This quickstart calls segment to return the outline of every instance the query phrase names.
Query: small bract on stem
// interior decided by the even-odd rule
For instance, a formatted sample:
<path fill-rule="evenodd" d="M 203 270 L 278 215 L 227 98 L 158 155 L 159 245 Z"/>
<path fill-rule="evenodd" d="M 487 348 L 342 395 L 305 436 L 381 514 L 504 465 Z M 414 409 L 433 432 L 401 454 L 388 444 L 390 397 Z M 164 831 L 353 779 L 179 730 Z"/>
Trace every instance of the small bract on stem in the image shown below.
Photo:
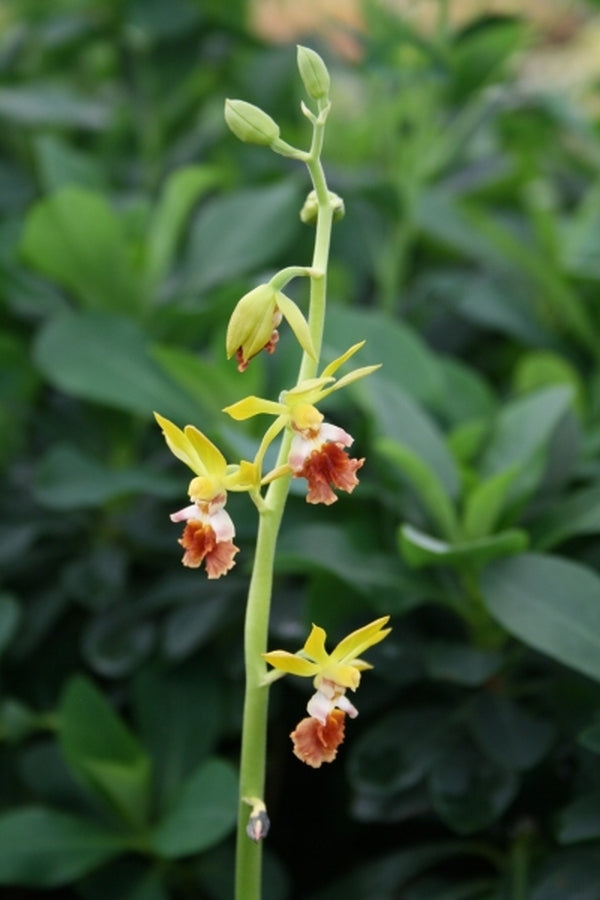
<path fill-rule="evenodd" d="M 209 580 L 225 575 L 236 564 L 235 526 L 225 508 L 229 491 L 246 492 L 259 512 L 256 546 L 247 600 L 244 632 L 245 688 L 240 769 L 240 794 L 236 862 L 236 900 L 260 900 L 261 890 L 262 843 L 270 824 L 264 800 L 268 690 L 276 675 L 288 673 L 313 676 L 316 692 L 306 708 L 309 714 L 292 733 L 295 755 L 313 768 L 334 759 L 344 735 L 344 717 L 359 714 L 345 693 L 357 688 L 361 671 L 370 668 L 358 655 L 387 636 L 386 616 L 347 636 L 330 655 L 325 652 L 325 632 L 315 625 L 302 651 L 295 655 L 282 651 L 266 652 L 277 539 L 292 477 L 307 479 L 307 503 L 329 506 L 338 500 L 337 490 L 351 494 L 358 484 L 357 473 L 366 460 L 348 455 L 354 438 L 338 425 L 326 421 L 318 405 L 325 397 L 374 372 L 379 366 L 362 366 L 336 378 L 336 373 L 365 343 L 358 342 L 318 373 L 325 320 L 328 263 L 332 225 L 344 212 L 343 200 L 328 189 L 321 161 L 324 131 L 330 110 L 329 74 L 321 57 L 309 48 L 299 47 L 296 61 L 306 92 L 316 110 L 302 103 L 302 111 L 313 129 L 309 150 L 293 147 L 281 139 L 279 125 L 263 110 L 243 100 L 226 100 L 224 116 L 232 132 L 242 141 L 261 145 L 306 165 L 313 186 L 300 213 L 301 221 L 315 226 L 313 257 L 309 265 L 292 265 L 280 270 L 267 282 L 253 287 L 237 302 L 229 321 L 225 342 L 227 358 L 234 357 L 242 374 L 259 352 L 276 353 L 281 325 L 288 325 L 301 351 L 296 383 L 281 391 L 277 400 L 250 396 L 226 406 L 224 412 L 238 422 L 262 414 L 276 417 L 266 428 L 253 459 L 228 464 L 220 450 L 197 427 L 187 424 L 183 430 L 159 414 L 155 414 L 171 452 L 195 473 L 188 487 L 190 504 L 170 516 L 174 522 L 186 522 L 180 542 L 184 548 L 183 565 L 194 568 L 204 565 Z M 311 287 L 307 315 L 283 290 L 293 278 L 308 278 Z M 265 452 L 277 438 L 280 443 L 274 467 L 264 472 Z M 275 668 L 268 675 L 266 662 Z"/>

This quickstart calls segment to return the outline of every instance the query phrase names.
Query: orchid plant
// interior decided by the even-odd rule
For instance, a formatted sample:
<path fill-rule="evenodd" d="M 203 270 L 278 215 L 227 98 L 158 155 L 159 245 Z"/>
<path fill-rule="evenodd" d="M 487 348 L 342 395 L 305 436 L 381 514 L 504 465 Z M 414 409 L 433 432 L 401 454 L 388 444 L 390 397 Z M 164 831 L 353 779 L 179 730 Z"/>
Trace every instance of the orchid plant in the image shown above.
<path fill-rule="evenodd" d="M 298 70 L 314 109 L 302 103 L 301 110 L 312 126 L 312 142 L 306 151 L 282 141 L 278 125 L 262 109 L 240 100 L 226 100 L 225 118 L 232 132 L 243 141 L 258 144 L 306 165 L 313 187 L 301 212 L 302 221 L 316 224 L 312 265 L 287 267 L 240 299 L 232 313 L 226 335 L 226 356 L 235 358 L 242 373 L 259 352 L 275 353 L 281 322 L 289 324 L 302 352 L 296 384 L 281 392 L 277 401 L 249 395 L 223 409 L 236 422 L 258 415 L 274 416 L 258 445 L 254 458 L 229 464 L 219 449 L 193 424 L 182 429 L 157 413 L 156 418 L 171 452 L 193 472 L 188 491 L 190 504 L 170 516 L 173 521 L 185 523 L 181 539 L 184 566 L 204 569 L 209 580 L 225 576 L 236 564 L 235 525 L 225 508 L 229 491 L 246 492 L 258 510 L 259 520 L 254 561 L 247 600 L 244 641 L 246 677 L 240 772 L 240 797 L 236 865 L 236 900 L 258 900 L 261 893 L 262 840 L 270 827 L 264 799 L 268 692 L 272 682 L 285 673 L 313 678 L 315 693 L 307 705 L 307 714 L 292 733 L 293 753 L 314 769 L 334 759 L 344 736 L 345 715 L 353 718 L 359 713 L 345 693 L 358 687 L 362 672 L 370 667 L 359 655 L 386 637 L 388 617 L 382 617 L 345 637 L 329 655 L 325 650 L 326 633 L 314 624 L 302 650 L 295 654 L 282 650 L 266 651 L 277 538 L 292 477 L 307 480 L 307 503 L 330 505 L 337 500 L 336 490 L 353 493 L 364 460 L 347 454 L 354 440 L 342 427 L 325 421 L 317 405 L 328 395 L 372 373 L 378 366 L 359 367 L 337 378 L 336 374 L 364 344 L 359 341 L 318 373 L 325 318 L 327 274 L 332 223 L 343 214 L 343 201 L 328 189 L 321 161 L 324 132 L 330 109 L 329 74 L 321 57 L 308 47 L 298 47 Z M 299 276 L 311 280 L 308 316 L 283 291 L 288 283 Z M 276 439 L 280 444 L 274 468 L 265 471 L 265 452 Z"/>

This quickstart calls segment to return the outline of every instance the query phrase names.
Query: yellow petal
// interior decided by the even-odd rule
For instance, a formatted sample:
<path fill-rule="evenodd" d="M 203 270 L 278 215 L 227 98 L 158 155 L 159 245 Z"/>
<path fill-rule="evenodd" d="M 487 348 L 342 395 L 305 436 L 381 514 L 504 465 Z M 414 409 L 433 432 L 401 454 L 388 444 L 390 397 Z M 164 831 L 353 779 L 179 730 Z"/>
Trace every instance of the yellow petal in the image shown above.
<path fill-rule="evenodd" d="M 241 421 L 262 413 L 274 415 L 279 415 L 288 411 L 283 404 L 261 398 L 251 395 L 225 408 L 222 410 L 236 420 Z"/>
<path fill-rule="evenodd" d="M 335 391 L 340 389 L 355 381 L 371 374 L 380 368 L 381 368 L 381 364 L 374 365 L 363 367 L 352 371 L 336 381 L 334 385 L 322 391 L 321 396 L 324 397 Z"/>
<path fill-rule="evenodd" d="M 288 405 L 296 404 L 298 402 L 311 402 L 305 399 L 308 396 L 312 396 L 316 391 L 317 395 L 325 385 L 332 383 L 335 379 L 332 377 L 318 377 L 305 380 L 293 388 L 282 393 L 282 400 Z"/>
<path fill-rule="evenodd" d="M 222 478 L 225 474 L 227 465 L 225 457 L 213 443 L 198 429 L 192 425 L 186 425 L 184 429 L 184 433 L 195 453 L 205 467 L 207 474 L 217 478 Z"/>
<path fill-rule="evenodd" d="M 253 462 L 242 460 L 239 465 L 231 466 L 227 466 L 227 472 L 223 480 L 223 484 L 226 490 L 237 491 L 244 491 L 259 487 L 261 482 L 260 477 L 261 473 L 259 467 Z"/>
<path fill-rule="evenodd" d="M 331 362 L 321 373 L 322 377 L 327 377 L 332 375 L 353 355 L 360 349 L 363 347 L 366 342 L 364 340 L 352 346 L 342 355 Z"/>
<path fill-rule="evenodd" d="M 260 484 L 263 486 L 267 485 L 278 478 L 290 475 L 292 471 L 291 467 L 287 463 L 273 469 L 262 478 Z"/>
<path fill-rule="evenodd" d="M 303 649 L 307 656 L 314 660 L 321 667 L 325 665 L 329 658 L 325 648 L 326 633 L 324 629 L 313 624 L 312 629 L 306 641 Z"/>
<path fill-rule="evenodd" d="M 303 658 L 285 651 L 278 650 L 262 654 L 263 659 L 275 668 L 290 674 L 294 674 L 303 677 L 313 677 L 318 672 L 318 666 Z"/>
<path fill-rule="evenodd" d="M 335 682 L 337 685 L 354 690 L 359 686 L 361 676 L 359 669 L 352 665 L 333 664 L 322 668 L 317 677 L 316 682 L 317 687 L 322 678 Z"/>
<path fill-rule="evenodd" d="M 390 633 L 391 629 L 383 629 L 383 627 L 389 620 L 390 616 L 384 616 L 356 630 L 344 638 L 336 647 L 331 655 L 331 660 L 340 663 L 355 659 L 366 649 L 378 643 L 382 640 Z"/>
<path fill-rule="evenodd" d="M 155 418 L 162 430 L 167 444 L 172 453 L 192 470 L 196 475 L 207 475 L 207 470 L 203 462 L 196 449 L 187 436 L 173 423 L 169 420 L 155 412 L 154 414 Z"/>
<path fill-rule="evenodd" d="M 353 668 L 358 669 L 356 670 L 363 671 L 375 668 L 374 666 L 361 659 L 353 659 L 352 664 Z"/>
<path fill-rule="evenodd" d="M 315 362 L 317 358 L 308 324 L 297 305 L 280 291 L 277 295 L 277 304 L 280 311 L 290 326 L 301 347 Z"/>

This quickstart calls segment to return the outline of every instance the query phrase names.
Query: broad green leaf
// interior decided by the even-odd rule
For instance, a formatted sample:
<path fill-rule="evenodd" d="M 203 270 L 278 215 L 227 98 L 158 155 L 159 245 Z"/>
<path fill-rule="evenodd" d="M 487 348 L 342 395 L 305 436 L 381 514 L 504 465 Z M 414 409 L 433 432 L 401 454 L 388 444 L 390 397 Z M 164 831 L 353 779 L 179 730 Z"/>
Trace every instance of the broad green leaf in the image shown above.
<path fill-rule="evenodd" d="M 583 385 L 575 366 L 558 353 L 549 351 L 535 350 L 524 355 L 519 361 L 514 373 L 513 380 L 516 391 L 520 393 L 528 393 L 548 386 L 559 385 L 570 387 L 573 393 L 574 401 L 581 414 L 584 406 L 584 392 Z"/>
<path fill-rule="evenodd" d="M 200 11 L 197 7 L 188 5 L 184 0 L 170 0 L 168 7 L 158 0 L 131 0 L 127 8 L 127 26 L 139 31 L 143 38 L 152 45 L 166 39 L 173 41 L 175 38 L 183 39 L 197 27 Z M 206 15 L 204 7 L 202 7 L 202 16 Z"/>
<path fill-rule="evenodd" d="M 453 358 L 443 358 L 436 360 L 443 387 L 443 393 L 441 399 L 435 406 L 441 418 L 449 423 L 451 427 L 470 420 L 488 417 L 493 413 L 497 405 L 491 389 L 475 369 L 468 366 Z"/>
<path fill-rule="evenodd" d="M 457 316 L 471 324 L 501 333 L 531 346 L 543 346 L 548 340 L 548 336 L 539 322 L 535 318 L 535 311 L 531 308 L 526 288 L 516 289 L 514 281 L 507 279 L 504 284 L 500 279 L 473 274 L 463 269 L 453 270 L 442 269 L 440 275 L 433 273 L 424 280 L 426 290 L 430 293 L 441 292 L 446 306 L 450 306 Z"/>
<path fill-rule="evenodd" d="M 164 871 L 150 866 L 145 858 L 131 855 L 111 862 L 80 881 L 77 886 L 77 894 L 84 900 L 116 900 L 171 900 Z"/>
<path fill-rule="evenodd" d="M 66 765 L 57 742 L 54 738 L 40 736 L 34 741 L 30 741 L 22 747 L 18 761 L 18 769 L 19 777 L 31 795 L 37 797 L 45 805 L 69 810 L 78 814 L 97 814 L 97 808 L 90 799 L 84 788 L 78 783 Z"/>
<path fill-rule="evenodd" d="M 596 791 L 578 798 L 561 812 L 558 824 L 558 838 L 562 844 L 576 843 L 580 841 L 600 839 L 600 793 Z"/>
<path fill-rule="evenodd" d="M 578 742 L 587 749 L 595 753 L 600 754 L 600 721 L 596 721 L 582 730 L 578 736 Z"/>
<path fill-rule="evenodd" d="M 47 888 L 69 884 L 88 872 L 127 850 L 126 838 L 106 830 L 89 820 L 42 807 L 33 806 L 3 813 L 0 817 L 0 884 Z"/>
<path fill-rule="evenodd" d="M 295 527 L 284 533 L 278 547 L 276 567 L 279 572 L 306 572 L 308 567 L 332 573 L 355 589 L 369 595 L 375 590 L 397 586 L 398 570 L 385 555 L 366 546 L 361 547 L 353 543 L 349 535 L 338 527 L 325 524 L 314 524 Z"/>
<path fill-rule="evenodd" d="M 570 538 L 580 535 L 600 534 L 600 487 L 593 486 L 580 489 L 565 497 L 558 500 L 546 511 L 533 521 L 531 528 L 532 539 L 539 550 L 548 550 Z"/>
<path fill-rule="evenodd" d="M 342 308 L 328 305 L 324 337 L 324 355 L 329 359 L 337 358 L 359 339 L 367 341 L 356 358 L 359 365 L 382 364 L 382 376 L 389 382 L 397 385 L 418 400 L 426 404 L 439 405 L 443 394 L 443 383 L 438 360 L 421 339 L 410 327 L 397 319 L 392 319 L 377 311 Z"/>
<path fill-rule="evenodd" d="M 587 849 L 569 849 L 548 858 L 543 864 L 531 887 L 529 900 L 577 900 L 597 900 L 600 881 L 600 859 L 596 845 Z"/>
<path fill-rule="evenodd" d="M 0 89 L 0 117 L 21 125 L 44 126 L 54 129 L 64 126 L 93 131 L 103 130 L 109 122 L 111 110 L 107 104 L 97 99 L 76 94 L 72 89 L 61 85 L 42 82 L 30 82 L 24 85 L 6 86 Z"/>
<path fill-rule="evenodd" d="M 183 348 L 168 346 L 164 344 L 153 344 L 150 351 L 153 358 L 168 377 L 205 410 L 207 415 L 213 416 L 231 402 L 232 397 L 240 397 L 240 374 L 234 364 L 226 359 L 223 345 L 221 358 L 203 358 Z M 244 374 L 243 389 L 246 395 L 261 395 L 264 388 L 259 365 L 252 364 Z"/>
<path fill-rule="evenodd" d="M 215 585 L 209 596 L 204 596 L 201 604 L 195 599 L 191 602 L 180 604 L 165 618 L 161 646 L 165 658 L 171 662 L 179 662 L 191 656 L 200 648 L 209 644 L 230 616 L 232 599 L 236 602 L 238 586 L 231 582 L 226 586 Z"/>
<path fill-rule="evenodd" d="M 10 698 L 6 698 L 0 704 L 0 739 L 10 743 L 17 743 L 29 737 L 38 729 L 45 730 L 48 726 L 48 721 L 45 716 L 37 714 L 24 704 L 17 700 Z"/>
<path fill-rule="evenodd" d="M 498 472 L 476 485 L 469 493 L 465 502 L 463 517 L 463 529 L 466 539 L 474 539 L 486 537 L 493 532 L 500 517 L 508 497 L 509 488 L 519 474 L 520 468 L 516 465 L 503 471 Z"/>
<path fill-rule="evenodd" d="M 433 470 L 446 493 L 452 498 L 457 496 L 459 488 L 459 481 L 455 463 L 444 442 L 443 436 L 433 420 L 412 396 L 377 373 L 360 384 L 360 396 L 366 396 L 365 408 L 374 418 L 378 434 L 405 446 Z"/>
<path fill-rule="evenodd" d="M 516 465 L 527 463 L 531 457 L 546 445 L 552 433 L 572 402 L 572 392 L 569 387 L 561 387 L 546 388 L 516 399 L 503 406 L 493 427 L 491 438 L 482 459 L 482 471 L 484 475 L 492 475 Z"/>
<path fill-rule="evenodd" d="M 399 543 L 402 554 L 408 564 L 416 568 L 431 565 L 452 565 L 461 570 L 471 568 L 479 568 L 498 558 L 522 552 L 528 546 L 528 536 L 525 531 L 518 529 L 510 529 L 491 536 L 469 541 L 463 541 L 451 544 L 428 535 L 410 525 L 406 524 L 399 529 Z"/>
<path fill-rule="evenodd" d="M 423 661 L 426 673 L 430 678 L 448 683 L 453 683 L 468 686 L 477 686 L 485 683 L 502 666 L 502 655 L 494 651 L 485 650 L 465 644 L 442 641 L 436 641 L 425 644 L 423 651 Z"/>
<path fill-rule="evenodd" d="M 0 472 L 18 453 L 26 440 L 26 427 L 33 412 L 33 402 L 40 383 L 40 377 L 31 363 L 29 344 L 15 334 L 2 330 L 0 336 L 0 433 L 2 437 L 0 444 Z"/>
<path fill-rule="evenodd" d="M 532 714 L 504 695 L 487 691 L 480 694 L 471 707 L 467 720 L 467 726 L 481 749 L 496 764 L 509 770 L 519 771 L 530 769 L 540 761 L 549 750 L 554 736 L 554 728 L 549 720 Z"/>
<path fill-rule="evenodd" d="M 19 605 L 14 597 L 3 591 L 0 595 L 0 654 L 1 656 L 10 644 L 17 630 L 21 616 L 21 610 Z"/>
<path fill-rule="evenodd" d="M 376 442 L 375 447 L 376 452 L 398 469 L 415 490 L 431 519 L 443 535 L 450 540 L 458 536 L 458 524 L 453 504 L 436 474 L 426 462 L 404 445 L 389 439 L 384 438 Z"/>
<path fill-rule="evenodd" d="M 453 455 L 459 463 L 465 465 L 472 464 L 480 452 L 490 432 L 490 426 L 487 420 L 476 419 L 464 423 L 456 427 L 448 436 L 447 443 Z"/>
<path fill-rule="evenodd" d="M 239 276 L 256 271 L 278 255 L 291 241 L 298 228 L 299 195 L 296 182 L 288 180 L 274 185 L 244 189 L 234 193 L 212 199 L 202 206 L 192 226 L 187 248 L 184 276 L 184 289 L 186 293 L 200 293 Z"/>
<path fill-rule="evenodd" d="M 33 485 L 34 494 L 39 502 L 48 508 L 65 510 L 101 506 L 117 498 L 133 494 L 160 497 L 173 497 L 181 487 L 181 480 L 159 473 L 143 465 L 120 469 L 111 469 L 81 452 L 78 448 L 65 444 L 52 446 L 36 467 Z"/>
<path fill-rule="evenodd" d="M 83 306 L 92 309 L 127 313 L 138 310 L 143 300 L 140 278 L 133 266 L 122 222 L 108 204 L 102 194 L 80 187 L 68 186 L 39 201 L 27 216 L 22 241 L 22 252 L 26 260 L 39 271 L 73 293 Z"/>
<path fill-rule="evenodd" d="M 176 668 L 154 666 L 145 668 L 136 674 L 134 682 L 135 712 L 142 738 L 152 757 L 155 767 L 159 798 L 163 806 L 172 802 L 182 783 L 214 747 L 219 735 L 223 717 L 223 702 L 222 689 L 211 666 L 200 664 L 197 658 Z"/>
<path fill-rule="evenodd" d="M 91 682 L 76 676 L 68 682 L 62 697 L 58 713 L 58 735 L 61 748 L 68 764 L 94 792 L 103 798 L 129 822 L 136 825 L 143 824 L 148 811 L 151 770 L 150 760 L 139 743 L 115 712 L 106 699 Z"/>
<path fill-rule="evenodd" d="M 83 187 L 100 189 L 104 187 L 104 180 L 101 168 L 98 161 L 76 149 L 69 143 L 55 134 L 40 134 L 35 140 L 34 147 L 39 179 L 46 193 L 51 193 L 65 186 L 76 184 Z"/>
<path fill-rule="evenodd" d="M 484 208 L 471 204 L 466 210 L 470 223 L 481 238 L 488 239 L 501 256 L 503 266 L 513 268 L 518 274 L 520 280 L 527 279 L 543 299 L 544 308 L 548 311 L 544 320 L 550 322 L 554 330 L 564 330 L 580 340 L 582 345 L 593 352 L 596 348 L 594 323 L 590 320 L 587 308 L 573 286 L 569 283 L 559 266 L 539 248 L 523 240 L 519 234 Z"/>
<path fill-rule="evenodd" d="M 161 414 L 184 422 L 192 420 L 197 410 L 193 401 L 164 374 L 150 355 L 148 339 L 136 323 L 123 317 L 108 313 L 68 311 L 58 315 L 42 327 L 34 347 L 34 357 L 39 368 L 54 386 L 66 393 L 94 402 L 150 417 L 153 410 L 160 410 Z"/>
<path fill-rule="evenodd" d="M 468 214 L 468 207 L 447 188 L 435 185 L 420 193 L 416 212 L 419 225 L 426 235 L 438 241 L 470 259 L 474 259 L 493 269 L 506 266 L 506 262 L 502 254 L 492 241 L 473 224 Z M 485 304 L 481 304 L 481 292 L 479 291 L 479 305 L 485 309 Z"/>
<path fill-rule="evenodd" d="M 600 576 L 584 565 L 559 558 L 534 554 L 524 554 L 493 563 L 481 575 L 481 590 L 483 599 L 489 611 L 503 627 L 526 644 L 595 679 L 600 681 Z"/>
<path fill-rule="evenodd" d="M 526 40 L 527 33 L 524 21 L 507 16 L 490 16 L 483 18 L 457 35 L 452 51 L 453 90 L 460 98 L 474 91 L 479 91 L 491 79 L 498 80 L 501 76 L 501 70 L 508 60 L 521 50 Z"/>
<path fill-rule="evenodd" d="M 488 827 L 500 817 L 515 796 L 518 786 L 518 777 L 513 773 L 496 765 L 478 752 L 466 739 L 458 738 L 439 751 L 429 777 L 430 793 L 433 805 L 440 818 L 452 829 L 460 834 L 467 835 Z"/>
<path fill-rule="evenodd" d="M 400 710 L 384 717 L 370 727 L 354 742 L 350 755 L 348 774 L 354 789 L 374 795 L 388 796 L 393 792 L 404 791 L 420 783 L 430 770 L 439 749 L 439 742 L 448 727 L 448 714 L 440 707 L 423 705 L 411 711 Z M 402 734 L 402 741 L 397 739 Z"/>
<path fill-rule="evenodd" d="M 202 195 L 215 186 L 222 180 L 221 170 L 211 166 L 190 165 L 177 170 L 168 178 L 150 222 L 145 251 L 145 276 L 148 289 L 155 289 L 166 276 L 172 264 L 188 218 L 194 206 Z"/>
<path fill-rule="evenodd" d="M 464 845 L 456 840 L 436 843 L 416 845 L 379 858 L 359 866 L 323 890 L 311 895 L 309 900 L 364 900 L 371 897 L 380 900 L 394 900 L 399 897 L 398 890 L 407 884 L 421 872 L 434 867 L 441 862 L 463 856 L 467 850 Z"/>
<path fill-rule="evenodd" d="M 567 271 L 576 275 L 596 279 L 600 279 L 600 262 L 597 251 L 597 237 L 600 226 L 600 186 L 597 182 L 593 187 L 583 192 L 581 201 L 570 217 L 563 222 L 561 243 L 562 261 Z"/>
<path fill-rule="evenodd" d="M 152 619 L 139 608 L 113 606 L 104 614 L 93 619 L 84 633 L 82 643 L 82 652 L 85 660 L 95 672 L 102 676 L 113 679 L 131 675 L 149 655 L 156 641 L 156 626 Z"/>
<path fill-rule="evenodd" d="M 174 803 L 153 832 L 152 843 L 156 853 L 160 856 L 169 859 L 174 859 L 203 851 L 218 843 L 233 830 L 237 816 L 237 776 L 231 764 L 215 758 L 202 763 L 184 784 Z"/>

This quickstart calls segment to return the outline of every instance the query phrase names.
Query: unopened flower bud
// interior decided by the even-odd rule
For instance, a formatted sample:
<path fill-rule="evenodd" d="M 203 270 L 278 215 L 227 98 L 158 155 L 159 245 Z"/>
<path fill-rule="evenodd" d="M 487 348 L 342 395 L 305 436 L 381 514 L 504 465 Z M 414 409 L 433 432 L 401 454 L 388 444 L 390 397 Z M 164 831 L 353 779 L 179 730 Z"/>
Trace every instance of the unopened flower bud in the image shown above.
<path fill-rule="evenodd" d="M 302 46 L 298 46 L 297 51 L 297 63 L 301 78 L 308 95 L 315 100 L 326 98 L 329 94 L 330 78 L 328 71 L 321 57 L 316 52 L 309 48 Z"/>
<path fill-rule="evenodd" d="M 258 353 L 269 343 L 276 325 L 274 321 L 277 305 L 277 292 L 269 283 L 263 283 L 244 295 L 238 302 L 229 320 L 226 337 L 226 356 L 230 358 L 242 349 L 242 360 L 246 362 Z"/>
<path fill-rule="evenodd" d="M 253 841 L 258 842 L 267 836 L 270 826 L 270 822 L 264 802 L 258 798 L 244 798 L 244 802 L 252 807 L 248 822 L 246 828 L 246 833 Z"/>
<path fill-rule="evenodd" d="M 231 131 L 242 141 L 254 144 L 269 146 L 279 138 L 280 130 L 278 125 L 270 116 L 257 106 L 238 99 L 227 99 L 225 103 L 225 120 Z"/>
<path fill-rule="evenodd" d="M 303 223 L 311 225 L 316 224 L 318 213 L 318 203 L 315 190 L 311 190 L 307 197 L 303 206 L 300 212 L 300 218 Z M 344 202 L 341 197 L 329 190 L 328 195 L 329 204 L 333 207 L 333 221 L 337 223 L 345 214 L 345 207 Z"/>

